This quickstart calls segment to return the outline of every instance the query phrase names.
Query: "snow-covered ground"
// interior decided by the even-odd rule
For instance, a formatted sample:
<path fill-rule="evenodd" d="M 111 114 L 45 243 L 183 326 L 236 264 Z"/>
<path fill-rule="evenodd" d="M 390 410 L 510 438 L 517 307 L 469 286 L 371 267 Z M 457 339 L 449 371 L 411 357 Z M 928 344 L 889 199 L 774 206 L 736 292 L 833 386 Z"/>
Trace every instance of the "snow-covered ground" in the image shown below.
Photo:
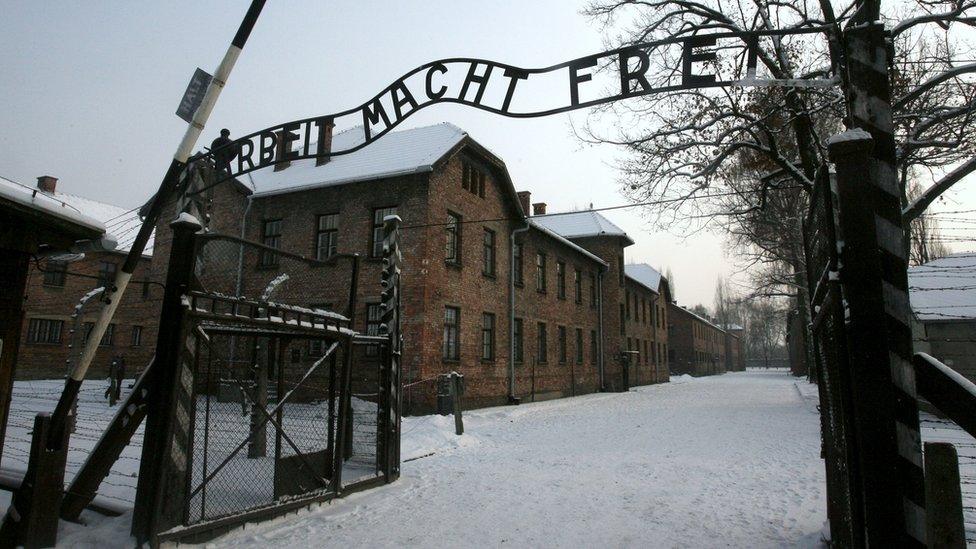
<path fill-rule="evenodd" d="M 52 413 L 64 386 L 64 380 L 15 381 L 1 465 L 4 474 L 12 476 L 22 476 L 27 469 L 34 418 L 38 412 Z M 120 406 L 110 407 L 104 394 L 108 384 L 108 380 L 86 380 L 80 390 L 76 426 L 75 431 L 70 438 L 66 472 L 66 482 L 70 480 L 81 466 Z M 143 428 L 141 426 L 133 438 L 133 443 L 124 449 L 121 456 L 100 488 L 98 502 L 114 508 L 130 508 L 133 502 L 141 452 Z M 9 498 L 9 493 L 0 491 L 0 507 L 5 511 Z M 122 397 L 127 397 L 134 380 L 125 380 L 123 384 Z"/>
<path fill-rule="evenodd" d="M 497 546 L 515 544 L 534 546 L 817 546 L 825 520 L 823 470 L 819 457 L 818 419 L 812 402 L 803 400 L 792 378 L 783 372 L 750 372 L 698 379 L 679 377 L 669 384 L 638 388 L 624 394 L 596 394 L 569 399 L 466 412 L 466 435 L 455 437 L 452 417 L 429 416 L 404 419 L 402 477 L 397 483 L 226 534 L 213 542 L 216 546 L 273 545 L 277 546 L 338 545 L 369 546 Z M 88 527 L 63 523 L 59 540 L 66 546 L 130 547 L 133 541 L 127 537 L 130 514 L 112 520 L 87 512 Z M 80 414 L 86 430 L 95 428 L 85 416 L 105 422 L 112 416 L 106 405 L 98 403 L 98 382 L 93 382 Z M 17 394 L 36 399 L 55 388 L 37 384 L 18 386 Z M 128 463 L 109 480 L 134 485 Z M 114 498 L 131 500 L 132 492 L 115 485 L 110 493 Z M 29 438 L 21 431 L 12 458 Z M 4 458 L 4 467 L 15 466 L 19 460 Z"/>
<path fill-rule="evenodd" d="M 251 525 L 213 541 L 216 546 L 305 546 L 323 544 L 338 546 L 511 546 L 770 547 L 817 545 L 825 520 L 824 472 L 819 456 L 819 420 L 812 402 L 805 401 L 795 387 L 795 379 L 782 372 L 747 372 L 639 388 L 625 394 L 600 394 L 519 406 L 481 410 L 465 413 L 466 435 L 453 437 L 453 419 L 434 416 L 406 419 L 404 431 L 404 463 L 400 482 L 266 523 Z M 432 451 L 435 455 L 409 461 Z"/>
<path fill-rule="evenodd" d="M 452 417 L 429 416 L 404 419 L 402 477 L 397 483 L 324 504 L 268 522 L 246 525 L 211 542 L 212 547 L 261 546 L 492 546 L 747 547 L 818 546 L 826 518 L 823 462 L 819 459 L 819 420 L 816 410 L 816 388 L 781 371 L 754 371 L 704 378 L 677 377 L 669 384 L 638 388 L 624 394 L 605 394 L 465 412 L 465 436 L 455 437 Z M 60 539 L 64 546 L 130 547 L 129 514 L 112 519 L 85 512 L 89 527 L 62 523 Z M 928 440 L 951 439 L 960 450 L 964 482 L 976 482 L 976 441 L 930 416 L 923 416 L 923 436 Z M 82 406 L 105 420 L 110 416 L 96 399 Z M 109 480 L 135 484 L 127 464 Z M 110 493 L 121 501 L 133 497 L 117 486 Z M 965 494 L 967 506 L 972 507 L 974 494 Z M 4 467 L 17 463 L 4 457 Z M 39 396 L 36 383 L 30 393 Z"/>

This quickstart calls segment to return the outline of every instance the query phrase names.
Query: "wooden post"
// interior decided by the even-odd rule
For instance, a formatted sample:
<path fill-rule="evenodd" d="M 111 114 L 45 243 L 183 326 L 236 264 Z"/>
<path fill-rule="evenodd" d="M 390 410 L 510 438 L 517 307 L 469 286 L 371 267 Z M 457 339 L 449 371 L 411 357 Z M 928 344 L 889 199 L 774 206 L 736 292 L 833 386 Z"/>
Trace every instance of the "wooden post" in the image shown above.
<path fill-rule="evenodd" d="M 456 435 L 463 435 L 464 429 L 462 415 L 462 402 L 461 398 L 463 391 L 463 375 L 457 372 L 451 372 L 451 391 Z"/>
<path fill-rule="evenodd" d="M 18 352 L 24 314 L 24 297 L 28 272 L 30 255 L 24 252 L 4 248 L 0 250 L 0 280 L 4 280 L 0 293 L 0 454 L 2 452 L 13 387 L 16 359 Z"/>
<path fill-rule="evenodd" d="M 901 194 L 897 177 L 894 126 L 892 114 L 887 35 L 882 24 L 872 17 L 848 26 L 844 33 L 849 119 L 853 130 L 832 139 L 828 146 L 831 159 L 837 158 L 840 238 L 844 243 L 840 273 L 843 294 L 849 308 L 849 333 L 855 425 L 861 469 L 866 538 L 871 545 L 905 547 L 926 545 L 925 496 L 915 383 L 911 361 L 912 353 L 911 314 L 908 295 L 907 263 L 901 212 Z M 864 10 L 858 17 L 871 15 Z"/>
<path fill-rule="evenodd" d="M 860 484 L 851 488 L 862 494 L 865 538 L 881 546 L 902 547 L 923 546 L 925 541 L 924 480 L 913 374 L 910 362 L 901 358 L 902 353 L 910 353 L 911 340 L 906 285 L 889 283 L 882 264 L 900 259 L 891 255 L 891 250 L 900 250 L 900 228 L 893 228 L 894 235 L 887 234 L 888 221 L 880 217 L 877 196 L 881 191 L 872 184 L 871 173 L 878 169 L 868 156 L 874 143 L 870 135 L 861 130 L 853 130 L 830 139 L 828 146 L 830 158 L 836 164 L 840 228 L 838 239 L 844 244 L 840 256 L 840 283 L 847 310 L 845 314 L 850 368 L 851 398 Z M 886 237 L 897 244 L 893 247 L 878 240 Z"/>
<path fill-rule="evenodd" d="M 54 547 L 57 540 L 59 515 L 67 453 L 67 444 L 63 443 L 54 448 L 49 448 L 47 443 L 51 424 L 51 417 L 47 414 L 38 414 L 35 418 L 28 468 L 20 487 L 14 494 L 11 503 L 0 527 L 0 546 L 7 547 L 23 546 L 27 548 Z M 62 437 L 67 440 L 67 432 L 62 432 Z"/>
<path fill-rule="evenodd" d="M 100 484 L 109 474 L 112 466 L 117 460 L 144 418 L 146 411 L 146 403 L 149 393 L 146 383 L 147 374 L 153 367 L 154 362 L 150 362 L 149 366 L 139 377 L 130 394 L 124 401 L 103 435 L 74 478 L 65 493 L 60 512 L 62 519 L 76 521 L 84 509 L 94 498 Z"/>
<path fill-rule="evenodd" d="M 962 549 L 966 547 L 965 531 L 957 452 L 952 444 L 946 443 L 926 442 L 924 454 L 925 476 L 926 483 L 925 490 L 927 509 L 927 536 L 929 547 L 953 549 L 957 548 Z"/>
<path fill-rule="evenodd" d="M 401 360 L 402 340 L 401 329 L 400 282 L 400 269 L 402 258 L 399 246 L 399 228 L 402 220 L 396 215 L 384 217 L 384 239 L 383 244 L 384 266 L 381 276 L 382 322 L 379 332 L 389 338 L 384 355 L 380 408 L 381 419 L 378 423 L 378 429 L 382 429 L 377 438 L 383 442 L 383 467 L 387 483 L 399 478 L 400 457 L 401 407 L 402 401 Z M 358 268 L 359 260 L 358 255 L 354 261 L 354 286 L 358 280 Z"/>
<path fill-rule="evenodd" d="M 179 523 L 182 515 L 180 508 L 185 505 L 185 478 L 189 461 L 190 435 L 187 431 L 192 410 L 192 401 L 186 403 L 184 392 L 193 390 L 193 368 L 180 359 L 193 334 L 183 326 L 184 310 L 181 297 L 188 293 L 195 258 L 194 233 L 202 227 L 192 216 L 182 216 L 171 224 L 173 237 L 161 313 L 154 368 L 148 370 L 146 383 L 151 389 L 147 403 L 146 426 L 133 514 L 132 533 L 140 544 L 150 541 L 154 535 Z M 182 413 L 177 414 L 177 401 L 183 401 Z"/>

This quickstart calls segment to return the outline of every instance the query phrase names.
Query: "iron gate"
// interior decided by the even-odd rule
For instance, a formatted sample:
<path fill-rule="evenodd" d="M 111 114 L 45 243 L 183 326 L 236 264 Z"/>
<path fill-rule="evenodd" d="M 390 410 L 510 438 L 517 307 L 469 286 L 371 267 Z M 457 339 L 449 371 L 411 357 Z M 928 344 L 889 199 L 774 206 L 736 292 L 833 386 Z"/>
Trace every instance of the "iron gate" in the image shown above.
<path fill-rule="evenodd" d="M 181 525 L 158 539 L 191 539 L 203 532 L 213 534 L 216 527 L 276 514 L 291 507 L 332 498 L 346 491 L 394 480 L 400 460 L 386 449 L 398 447 L 399 406 L 389 397 L 398 393 L 389 383 L 399 380 L 391 344 L 399 333 L 384 323 L 387 306 L 395 309 L 399 303 L 365 305 L 357 312 L 359 256 L 336 254 L 323 262 L 226 235 L 207 233 L 194 235 L 192 270 L 188 291 L 183 295 L 180 362 L 187 365 L 182 381 L 187 394 L 176 400 L 174 414 L 188 425 L 185 443 L 175 436 L 171 449 L 187 454 L 183 474 Z M 398 264 L 388 252 L 387 266 Z"/>
<path fill-rule="evenodd" d="M 859 491 L 851 488 L 859 486 L 850 401 L 852 392 L 844 320 L 844 306 L 839 279 L 836 203 L 837 197 L 833 179 L 825 165 L 819 172 L 811 198 L 810 208 L 804 226 L 804 237 L 807 271 L 807 280 L 811 304 L 814 353 L 819 389 L 822 442 L 822 455 L 826 465 L 828 509 L 832 541 L 839 546 L 854 547 L 864 545 Z"/>

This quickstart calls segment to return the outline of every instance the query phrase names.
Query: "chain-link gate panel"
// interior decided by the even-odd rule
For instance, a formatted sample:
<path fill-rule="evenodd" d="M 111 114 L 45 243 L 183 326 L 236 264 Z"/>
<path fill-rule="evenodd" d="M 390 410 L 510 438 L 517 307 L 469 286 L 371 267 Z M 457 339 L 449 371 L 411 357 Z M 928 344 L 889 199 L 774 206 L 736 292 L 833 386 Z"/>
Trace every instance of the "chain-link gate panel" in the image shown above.
<path fill-rule="evenodd" d="M 197 334 L 200 348 L 196 355 L 192 445 L 185 517 L 187 525 L 245 513 L 299 497 L 339 492 L 339 476 L 335 474 L 337 454 L 352 444 L 356 437 L 339 432 L 341 423 L 354 424 L 343 411 L 341 394 L 355 362 L 351 354 L 357 333 L 351 330 L 359 263 L 355 256 L 336 256 L 324 262 L 223 235 L 198 235 L 192 288 L 184 299 L 191 331 Z M 361 434 L 376 439 L 374 412 L 373 432 Z"/>

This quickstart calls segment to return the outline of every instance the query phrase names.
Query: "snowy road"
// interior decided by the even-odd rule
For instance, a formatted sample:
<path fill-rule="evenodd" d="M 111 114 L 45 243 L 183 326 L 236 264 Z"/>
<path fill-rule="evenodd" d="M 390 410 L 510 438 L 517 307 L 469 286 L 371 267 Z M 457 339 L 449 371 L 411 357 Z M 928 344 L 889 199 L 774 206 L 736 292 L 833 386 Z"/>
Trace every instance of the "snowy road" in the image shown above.
<path fill-rule="evenodd" d="M 603 394 L 466 413 L 466 434 L 459 439 L 443 438 L 453 423 L 439 417 L 407 418 L 404 429 L 404 458 L 437 449 L 435 455 L 405 463 L 399 483 L 225 535 L 214 542 L 219 546 L 417 546 L 472 547 L 476 546 L 743 547 L 816 546 L 825 521 L 823 465 L 819 457 L 819 425 L 813 401 L 801 399 L 793 378 L 782 372 L 745 372 L 636 389 L 626 394 Z"/>

